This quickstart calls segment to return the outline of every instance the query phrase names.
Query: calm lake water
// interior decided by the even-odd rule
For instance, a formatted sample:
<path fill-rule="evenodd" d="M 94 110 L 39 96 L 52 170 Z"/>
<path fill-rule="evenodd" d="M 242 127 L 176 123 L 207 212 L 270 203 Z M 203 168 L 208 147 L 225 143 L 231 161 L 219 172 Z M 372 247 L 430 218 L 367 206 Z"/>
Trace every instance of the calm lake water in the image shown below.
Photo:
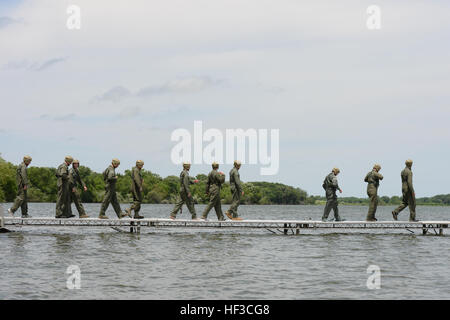
<path fill-rule="evenodd" d="M 108 228 L 80 228 L 24 227 L 17 232 L 0 234 L 0 299 L 450 299 L 450 275 L 448 271 L 450 259 L 450 230 L 444 231 L 444 236 L 424 236 L 417 230 L 414 235 L 405 230 L 389 231 L 370 230 L 342 232 L 331 231 L 287 236 L 263 230 L 161 229 L 155 230 L 143 228 L 140 235 L 118 232 Z M 247 219 L 321 219 L 323 206 L 241 206 L 238 211 Z M 450 220 L 450 207 L 417 207 L 417 218 L 430 220 Z M 81 272 L 81 290 L 69 290 L 66 286 L 68 265 L 78 265 Z M 141 213 L 147 217 L 168 217 L 173 205 L 143 205 Z M 378 265 L 381 270 L 381 289 L 369 290 L 366 285 L 368 265 Z M 35 217 L 54 216 L 55 204 L 30 203 L 28 212 Z M 367 207 L 353 206 L 341 206 L 341 215 L 348 220 L 361 220 L 365 218 Z M 379 207 L 377 214 L 378 220 L 392 220 L 392 207 Z M 85 204 L 88 214 L 97 217 L 101 204 Z M 409 212 L 406 208 L 400 215 L 400 220 L 408 220 Z M 196 205 L 197 212 L 201 213 L 205 205 Z M 108 217 L 116 217 L 110 207 L 107 213 Z M 215 212 L 211 211 L 208 218 L 216 220 Z M 185 207 L 182 218 L 189 217 Z M 11 204 L 3 204 L 4 209 Z"/>

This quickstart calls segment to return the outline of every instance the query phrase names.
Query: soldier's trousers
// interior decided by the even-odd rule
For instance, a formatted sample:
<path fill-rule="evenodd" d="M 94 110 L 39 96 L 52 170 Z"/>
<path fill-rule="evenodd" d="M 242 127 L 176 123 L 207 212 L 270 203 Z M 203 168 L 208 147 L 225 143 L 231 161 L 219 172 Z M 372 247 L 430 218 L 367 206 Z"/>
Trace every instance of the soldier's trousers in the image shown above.
<path fill-rule="evenodd" d="M 104 216 L 107 209 L 110 203 L 111 203 L 116 214 L 120 219 L 120 217 L 122 212 L 120 206 L 117 196 L 115 188 L 106 187 L 106 191 L 102 203 L 100 212 L 99 216 Z"/>
<path fill-rule="evenodd" d="M 60 185 L 58 185 L 58 189 L 56 207 L 56 218 L 67 217 L 71 216 L 72 215 L 71 206 L 71 197 L 68 183 L 63 183 Z"/>
<path fill-rule="evenodd" d="M 132 192 L 133 196 L 133 203 L 131 207 L 130 206 L 130 211 L 133 210 L 134 210 L 136 216 L 138 214 L 141 208 L 141 204 L 143 199 L 142 193 L 139 191 L 134 191 Z"/>
<path fill-rule="evenodd" d="M 24 191 L 23 186 L 19 186 L 18 192 L 12 207 L 11 206 L 11 210 L 13 213 L 17 211 L 20 206 L 21 210 L 22 215 L 27 215 L 28 210 L 27 199 L 27 190 L 25 190 Z"/>
<path fill-rule="evenodd" d="M 238 216 L 237 211 L 239 204 L 240 206 L 241 195 L 242 193 L 237 190 L 233 190 L 232 199 L 232 201 L 230 207 L 228 211 L 232 216 L 233 218 L 237 218 Z"/>
<path fill-rule="evenodd" d="M 72 201 L 75 205 L 79 214 L 79 216 L 86 215 L 85 210 L 82 203 L 80 193 L 76 189 L 75 192 L 71 191 L 71 203 Z"/>
<path fill-rule="evenodd" d="M 330 198 L 329 200 L 328 198 L 325 206 L 323 215 L 322 219 L 327 219 L 331 210 L 333 208 L 335 220 L 340 220 L 339 212 L 338 207 L 338 203 L 337 198 Z"/>
<path fill-rule="evenodd" d="M 202 218 L 206 219 L 211 209 L 214 208 L 217 216 L 218 220 L 225 220 L 222 210 L 221 205 L 220 193 L 220 189 L 212 189 L 211 187 L 210 193 L 210 197 L 209 202 L 202 215 Z"/>
<path fill-rule="evenodd" d="M 414 220 L 416 216 L 416 211 L 415 213 L 416 205 L 416 201 L 414 195 L 410 192 L 405 192 L 407 193 L 403 193 L 402 204 L 393 211 L 396 215 L 397 214 L 407 207 L 409 207 L 410 213 L 410 220 Z"/>
<path fill-rule="evenodd" d="M 368 186 L 367 193 L 369 197 L 370 205 L 369 203 L 369 208 L 366 220 L 373 220 L 375 217 L 375 213 L 377 209 L 378 203 L 377 188 L 372 184 L 371 184 Z"/>
<path fill-rule="evenodd" d="M 193 200 L 192 197 L 188 197 L 186 193 L 182 191 L 181 193 L 180 191 L 180 196 L 172 211 L 170 215 L 172 217 L 176 217 L 176 215 L 181 208 L 182 208 L 183 204 L 186 204 L 190 213 L 191 213 L 193 219 L 197 218 L 196 217 L 196 213 Z"/>

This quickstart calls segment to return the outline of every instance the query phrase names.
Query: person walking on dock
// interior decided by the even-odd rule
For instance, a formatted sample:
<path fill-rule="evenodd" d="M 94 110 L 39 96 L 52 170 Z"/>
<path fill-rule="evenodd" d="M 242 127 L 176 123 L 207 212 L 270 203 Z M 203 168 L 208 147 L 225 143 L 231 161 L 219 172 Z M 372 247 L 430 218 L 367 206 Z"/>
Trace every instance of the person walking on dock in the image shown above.
<path fill-rule="evenodd" d="M 131 214 L 124 213 L 121 209 L 118 200 L 116 192 L 116 183 L 118 178 L 114 170 L 120 165 L 119 159 L 114 158 L 111 164 L 103 173 L 103 177 L 105 182 L 105 194 L 103 199 L 99 216 L 100 219 L 108 219 L 105 213 L 110 203 L 111 203 L 115 212 L 119 219 L 124 218 L 122 217 L 129 216 L 131 219 Z"/>
<path fill-rule="evenodd" d="M 381 166 L 379 164 L 375 164 L 372 171 L 367 174 L 364 181 L 368 183 L 367 188 L 367 194 L 369 197 L 370 203 L 368 212 L 366 220 L 369 221 L 377 221 L 375 214 L 377 209 L 378 201 L 378 197 L 377 193 L 380 181 L 384 177 L 378 172 L 381 170 Z"/>
<path fill-rule="evenodd" d="M 73 158 L 70 156 L 66 156 L 63 163 L 58 167 L 56 172 L 57 182 L 57 189 L 58 189 L 56 205 L 56 218 L 69 218 L 74 217 L 71 210 L 71 199 L 69 183 L 69 167 L 73 161 Z"/>
<path fill-rule="evenodd" d="M 405 161 L 406 167 L 401 171 L 402 189 L 402 194 L 403 196 L 401 205 L 395 209 L 392 213 L 394 220 L 398 220 L 398 214 L 409 205 L 410 215 L 409 221 L 413 222 L 418 221 L 416 218 L 416 211 L 415 213 L 416 206 L 415 191 L 414 191 L 412 179 L 413 175 L 411 170 L 413 161 L 409 159 Z"/>
<path fill-rule="evenodd" d="M 16 179 L 18 187 L 17 195 L 14 202 L 12 207 L 8 211 L 12 217 L 19 207 L 21 208 L 22 218 L 32 218 L 28 213 L 28 206 L 27 201 L 28 203 L 27 192 L 29 182 L 27 174 L 27 168 L 33 159 L 29 156 L 24 156 L 23 162 L 18 166 L 16 174 Z"/>
<path fill-rule="evenodd" d="M 131 176 L 132 180 L 132 184 L 131 189 L 133 197 L 133 203 L 131 207 L 125 210 L 131 217 L 131 211 L 134 210 L 134 219 L 142 219 L 145 217 L 138 215 L 141 208 L 141 204 L 143 199 L 143 179 L 141 171 L 144 165 L 144 161 L 140 160 L 136 160 L 136 166 L 132 168 Z"/>
<path fill-rule="evenodd" d="M 189 178 L 189 172 L 191 164 L 187 162 L 183 162 L 183 170 L 180 174 L 180 191 L 179 198 L 176 203 L 170 215 L 170 219 L 175 219 L 178 211 L 182 210 L 183 203 L 184 205 L 185 203 L 187 207 L 192 216 L 192 219 L 197 219 L 196 211 L 194 206 L 194 202 L 190 190 L 190 185 L 198 182 L 198 180 Z"/>
<path fill-rule="evenodd" d="M 241 166 L 241 162 L 235 159 L 233 168 L 230 172 L 230 187 L 232 194 L 232 202 L 229 209 L 226 213 L 227 217 L 233 220 L 243 220 L 238 215 L 237 210 L 240 203 L 241 198 L 244 194 L 240 178 L 239 170 Z"/>
<path fill-rule="evenodd" d="M 222 172 L 218 172 L 219 164 L 216 162 L 212 162 L 212 168 L 213 170 L 209 173 L 206 188 L 206 194 L 209 195 L 209 202 L 202 215 L 202 219 L 206 220 L 208 214 L 210 210 L 214 207 L 217 216 L 219 221 L 224 221 L 225 219 L 222 211 L 220 194 L 221 186 L 225 181 L 225 176 Z"/>
<path fill-rule="evenodd" d="M 332 208 L 334 212 L 335 221 L 346 221 L 343 219 L 339 216 L 338 203 L 337 199 L 336 190 L 339 190 L 340 193 L 342 193 L 342 189 L 339 187 L 338 183 L 337 176 L 341 171 L 337 168 L 333 168 L 331 173 L 326 176 L 322 186 L 325 189 L 327 202 L 324 209 L 324 213 L 321 220 L 325 223 Z"/>
<path fill-rule="evenodd" d="M 69 171 L 69 186 L 70 190 L 71 200 L 75 205 L 79 214 L 79 218 L 87 218 L 89 217 L 86 213 L 81 200 L 80 192 L 78 189 L 78 185 L 85 191 L 87 191 L 87 188 L 85 184 L 82 180 L 78 170 L 79 166 L 79 160 L 75 159 L 72 163 L 72 167 Z"/>

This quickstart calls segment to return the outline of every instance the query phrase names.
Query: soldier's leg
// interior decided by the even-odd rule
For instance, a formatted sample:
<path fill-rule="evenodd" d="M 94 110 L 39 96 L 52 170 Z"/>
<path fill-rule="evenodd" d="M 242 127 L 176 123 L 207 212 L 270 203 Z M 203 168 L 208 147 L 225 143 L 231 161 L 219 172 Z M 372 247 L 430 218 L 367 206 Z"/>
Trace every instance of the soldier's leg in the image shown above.
<path fill-rule="evenodd" d="M 58 186 L 57 196 L 56 207 L 56 212 L 55 217 L 58 218 L 62 217 L 63 215 L 63 207 L 64 201 L 63 197 L 64 195 L 63 186 L 61 185 L 62 186 Z"/>
<path fill-rule="evenodd" d="M 322 218 L 322 220 L 326 220 L 328 217 L 333 205 L 332 203 L 332 199 L 327 199 L 327 200 L 326 204 L 324 208 L 324 212 Z"/>
<path fill-rule="evenodd" d="M 181 198 L 181 196 L 176 203 L 171 213 L 170 212 L 170 217 L 175 218 L 178 212 L 182 207 L 182 206 L 184 203 L 184 202 Z"/>
<path fill-rule="evenodd" d="M 12 213 L 13 213 L 17 211 L 19 207 L 21 207 L 24 201 L 24 194 L 25 190 L 23 190 L 23 188 L 19 186 L 18 192 L 12 207 L 11 208 Z"/>
<path fill-rule="evenodd" d="M 234 218 L 238 217 L 237 210 L 240 203 L 240 198 L 241 194 L 237 191 L 236 191 L 233 193 L 232 202 L 228 211 L 232 216 Z"/>
<path fill-rule="evenodd" d="M 367 193 L 368 193 L 370 204 L 369 203 L 369 208 L 366 220 L 371 220 L 375 219 L 375 214 L 377 206 L 378 199 L 376 190 L 370 189 L 369 189 Z"/>
<path fill-rule="evenodd" d="M 27 190 L 23 190 L 23 200 L 21 206 L 21 211 L 22 215 L 28 215 L 28 205 Z"/>
<path fill-rule="evenodd" d="M 337 221 L 341 220 L 341 217 L 339 215 L 338 203 L 337 199 L 333 199 L 333 204 L 332 206 L 334 214 L 335 220 Z"/>
<path fill-rule="evenodd" d="M 197 217 L 195 209 L 194 202 L 192 198 L 193 197 L 187 197 L 186 200 L 186 204 L 190 213 L 191 213 L 192 219 L 196 219 Z"/>
<path fill-rule="evenodd" d="M 114 190 L 111 195 L 111 203 L 115 212 L 119 219 L 120 217 L 121 219 L 122 211 L 118 200 L 116 191 Z"/>
<path fill-rule="evenodd" d="M 402 203 L 392 212 L 395 213 L 397 215 L 408 206 L 408 198 L 406 194 L 403 194 Z"/>
<path fill-rule="evenodd" d="M 72 201 L 73 201 L 80 216 L 86 215 L 84 207 L 82 203 L 80 194 L 76 191 L 71 193 Z"/>
<path fill-rule="evenodd" d="M 110 203 L 111 195 L 111 191 L 108 189 L 107 189 L 104 196 L 101 207 L 100 211 L 99 216 L 105 216 L 105 213 Z"/>
<path fill-rule="evenodd" d="M 222 210 L 221 206 L 221 202 L 220 193 L 217 193 L 216 197 L 215 198 L 215 202 L 214 206 L 217 217 L 219 221 L 221 221 L 225 220 Z"/>
<path fill-rule="evenodd" d="M 215 206 L 214 199 L 214 195 L 210 193 L 210 197 L 209 202 L 207 206 L 204 210 L 202 216 L 203 219 L 206 219 L 211 209 Z"/>
<path fill-rule="evenodd" d="M 66 217 L 70 217 L 72 216 L 72 212 L 71 203 L 72 203 L 71 190 L 69 189 L 69 185 L 67 185 L 65 191 L 64 200 L 65 198 L 64 205 L 64 210 L 63 210 L 65 218 Z"/>
<path fill-rule="evenodd" d="M 411 194 L 410 193 L 408 200 L 408 204 L 410 212 L 410 220 L 415 220 L 416 218 L 416 204 L 415 197 Z"/>

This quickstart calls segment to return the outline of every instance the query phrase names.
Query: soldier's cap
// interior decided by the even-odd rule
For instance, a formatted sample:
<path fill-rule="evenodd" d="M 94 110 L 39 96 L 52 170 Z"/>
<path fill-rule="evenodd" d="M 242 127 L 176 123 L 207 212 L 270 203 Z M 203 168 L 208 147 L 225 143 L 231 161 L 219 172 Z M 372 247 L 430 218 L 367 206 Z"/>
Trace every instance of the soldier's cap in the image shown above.
<path fill-rule="evenodd" d="M 113 159 L 112 160 L 112 164 L 115 165 L 120 165 L 120 160 L 116 158 L 115 158 Z"/>
<path fill-rule="evenodd" d="M 23 157 L 23 161 L 26 162 L 31 162 L 32 160 L 31 156 L 27 155 Z"/>
<path fill-rule="evenodd" d="M 372 167 L 375 169 L 380 170 L 381 168 L 380 164 L 376 164 Z"/>
<path fill-rule="evenodd" d="M 235 160 L 234 163 L 235 166 L 241 166 L 241 161 L 237 160 Z"/>
<path fill-rule="evenodd" d="M 72 163 L 73 164 L 79 164 L 80 163 L 79 160 L 75 159 L 74 159 Z"/>
<path fill-rule="evenodd" d="M 136 163 L 137 166 L 143 166 L 144 165 L 144 161 L 142 160 L 137 160 Z"/>
<path fill-rule="evenodd" d="M 340 169 L 336 167 L 332 169 L 332 172 L 336 173 L 334 174 L 340 173 Z"/>
<path fill-rule="evenodd" d="M 71 156 L 66 156 L 65 158 L 65 162 L 70 163 L 74 162 L 73 161 L 73 157 Z"/>
<path fill-rule="evenodd" d="M 218 168 L 219 167 L 219 163 L 218 163 L 214 161 L 212 164 L 212 168 Z"/>
<path fill-rule="evenodd" d="M 405 164 L 408 166 L 413 164 L 413 160 L 409 159 L 405 161 Z"/>
<path fill-rule="evenodd" d="M 183 167 L 190 167 L 191 165 L 191 163 L 189 162 L 183 162 Z"/>

